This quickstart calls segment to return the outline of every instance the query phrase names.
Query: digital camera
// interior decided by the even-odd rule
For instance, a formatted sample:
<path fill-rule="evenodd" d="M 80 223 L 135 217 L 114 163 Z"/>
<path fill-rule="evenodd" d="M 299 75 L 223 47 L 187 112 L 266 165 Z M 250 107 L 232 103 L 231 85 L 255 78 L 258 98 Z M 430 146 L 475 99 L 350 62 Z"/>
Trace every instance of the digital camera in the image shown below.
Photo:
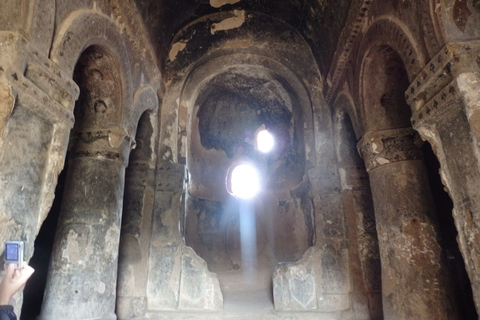
<path fill-rule="evenodd" d="M 6 241 L 5 244 L 5 265 L 11 264 L 15 264 L 15 268 L 21 268 L 22 264 L 24 260 L 24 242 L 22 241 Z"/>

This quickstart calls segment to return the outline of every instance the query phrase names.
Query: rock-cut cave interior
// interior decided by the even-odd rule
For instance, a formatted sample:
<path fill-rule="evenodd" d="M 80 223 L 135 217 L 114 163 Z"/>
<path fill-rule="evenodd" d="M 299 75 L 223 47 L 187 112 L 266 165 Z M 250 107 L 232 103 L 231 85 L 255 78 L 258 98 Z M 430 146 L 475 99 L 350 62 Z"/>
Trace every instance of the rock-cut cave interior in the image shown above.
<path fill-rule="evenodd" d="M 19 320 L 275 320 L 476 320 L 480 312 L 480 0 L 2 0 L 0 6 L 0 251 L 3 255 L 5 241 L 23 241 L 25 259 L 36 271 L 23 289 L 11 301 Z"/>

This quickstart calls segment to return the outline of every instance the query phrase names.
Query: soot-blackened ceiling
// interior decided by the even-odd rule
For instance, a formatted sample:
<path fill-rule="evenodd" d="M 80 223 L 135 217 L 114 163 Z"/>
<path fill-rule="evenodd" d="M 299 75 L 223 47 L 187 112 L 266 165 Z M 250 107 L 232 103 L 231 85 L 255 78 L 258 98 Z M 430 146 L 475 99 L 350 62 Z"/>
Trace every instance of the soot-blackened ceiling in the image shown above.
<path fill-rule="evenodd" d="M 217 0 L 135 0 L 150 34 L 151 40 L 156 49 L 159 63 L 162 68 L 165 64 L 172 39 L 186 25 L 199 18 L 213 13 L 237 9 L 258 12 L 271 16 L 288 24 L 301 35 L 309 45 L 324 76 L 328 71 L 329 65 L 334 54 L 339 36 L 347 18 L 351 0 Z"/>
<path fill-rule="evenodd" d="M 256 131 L 262 126 L 276 133 L 284 141 L 283 145 L 290 145 L 288 132 L 292 126 L 292 113 L 287 106 L 291 104 L 288 97 L 282 97 L 281 92 L 278 88 L 278 83 L 264 79 L 247 77 L 243 75 L 226 73 L 218 76 L 211 83 L 197 114 L 199 121 L 199 129 L 202 146 L 208 149 L 224 150 L 228 158 L 232 158 L 240 147 L 246 152 L 250 152 Z"/>

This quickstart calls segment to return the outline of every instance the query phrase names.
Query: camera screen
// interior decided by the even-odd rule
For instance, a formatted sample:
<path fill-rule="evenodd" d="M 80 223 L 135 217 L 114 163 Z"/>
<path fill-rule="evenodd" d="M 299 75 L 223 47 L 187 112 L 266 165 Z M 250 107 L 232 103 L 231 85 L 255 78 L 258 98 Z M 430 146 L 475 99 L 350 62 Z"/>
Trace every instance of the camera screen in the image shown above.
<path fill-rule="evenodd" d="M 5 259 L 8 260 L 18 260 L 18 253 L 19 255 L 18 248 L 18 244 L 13 244 L 7 243 L 6 246 L 6 250 Z"/>

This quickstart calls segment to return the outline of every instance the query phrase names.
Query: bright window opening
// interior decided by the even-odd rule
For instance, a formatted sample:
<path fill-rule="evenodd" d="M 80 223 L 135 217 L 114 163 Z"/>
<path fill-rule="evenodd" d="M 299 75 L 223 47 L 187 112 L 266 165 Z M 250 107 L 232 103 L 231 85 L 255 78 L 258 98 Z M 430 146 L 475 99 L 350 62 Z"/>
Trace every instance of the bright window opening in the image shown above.
<path fill-rule="evenodd" d="M 236 197 L 244 199 L 248 199 L 252 198 L 257 195 L 260 190 L 260 178 L 259 174 L 257 170 L 254 166 L 247 164 L 241 164 L 233 168 L 230 179 L 231 185 L 231 193 Z"/>
<path fill-rule="evenodd" d="M 266 130 L 262 130 L 260 131 L 259 131 L 256 137 L 257 149 L 261 152 L 266 153 L 270 152 L 273 148 L 275 144 L 274 137 Z"/>

